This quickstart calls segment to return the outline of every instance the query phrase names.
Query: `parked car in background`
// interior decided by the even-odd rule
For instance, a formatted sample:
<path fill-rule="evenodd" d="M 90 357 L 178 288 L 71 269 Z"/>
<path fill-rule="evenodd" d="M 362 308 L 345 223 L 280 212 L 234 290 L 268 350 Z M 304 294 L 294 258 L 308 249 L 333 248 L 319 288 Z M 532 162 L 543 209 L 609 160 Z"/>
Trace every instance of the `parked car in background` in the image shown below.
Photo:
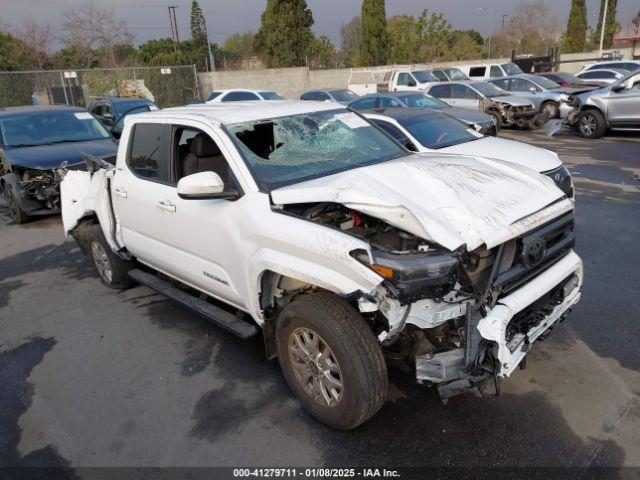
<path fill-rule="evenodd" d="M 367 95 L 349 104 L 350 109 L 358 111 L 364 111 L 391 107 L 416 108 L 437 110 L 473 128 L 477 131 L 485 135 L 497 135 L 497 126 L 494 117 L 478 110 L 453 107 L 442 101 L 424 93 L 414 92 L 391 92 Z"/>
<path fill-rule="evenodd" d="M 413 108 L 388 108 L 379 110 L 362 112 L 367 119 L 380 127 L 404 147 L 412 151 L 421 152 L 439 151 L 445 153 L 478 156 L 510 162 L 533 169 L 551 178 L 562 191 L 571 199 L 574 195 L 573 185 L 570 173 L 564 166 L 556 153 L 521 142 L 489 136 L 485 136 L 454 119 L 447 116 L 440 112 Z"/>
<path fill-rule="evenodd" d="M 15 107 L 0 109 L 0 192 L 4 197 L 11 217 L 16 225 L 24 223 L 31 217 L 59 213 L 60 206 L 59 177 L 57 170 L 63 163 L 70 169 L 83 169 L 86 165 L 82 154 L 90 154 L 101 157 L 114 157 L 117 150 L 117 144 L 105 127 L 85 109 L 76 107 L 58 106 L 39 106 L 35 107 Z"/>
<path fill-rule="evenodd" d="M 596 81 L 608 84 L 612 84 L 616 82 L 625 76 L 628 72 L 627 70 L 608 68 L 609 69 L 602 68 L 604 69 L 596 69 L 590 70 L 577 74 L 576 76 L 581 79 L 587 81 Z"/>
<path fill-rule="evenodd" d="M 352 70 L 349 78 L 348 85 L 349 90 L 359 95 L 363 95 L 381 92 L 410 91 L 423 91 L 425 87 L 434 82 L 439 82 L 439 79 L 430 72 L 426 70 L 406 69 L 383 69 L 376 68 L 364 70 Z"/>
<path fill-rule="evenodd" d="M 563 87 L 549 79 L 530 74 L 521 74 L 519 75 L 511 76 L 488 80 L 491 83 L 504 90 L 525 98 L 530 99 L 539 113 L 547 113 L 549 119 L 561 117 L 564 118 L 572 110 L 568 104 L 569 94 L 574 90 L 568 87 Z"/>
<path fill-rule="evenodd" d="M 441 81 L 450 81 L 467 80 L 471 79 L 458 68 L 454 67 L 450 68 L 434 69 L 429 71 Z"/>
<path fill-rule="evenodd" d="M 100 120 L 103 124 L 116 138 L 120 137 L 124 123 L 124 118 L 128 115 L 160 109 L 155 102 L 145 98 L 117 97 L 110 97 L 108 98 L 95 100 L 87 110 Z"/>
<path fill-rule="evenodd" d="M 460 70 L 472 80 L 478 80 L 515 75 L 524 73 L 519 66 L 513 63 L 504 63 L 502 64 L 490 63 L 485 64 L 463 65 L 456 67 Z"/>
<path fill-rule="evenodd" d="M 347 89 L 316 89 L 304 93 L 299 96 L 300 100 L 313 101 L 333 101 L 345 105 L 346 105 L 360 97 L 353 92 Z"/>
<path fill-rule="evenodd" d="M 595 81 L 590 81 L 583 79 L 581 79 L 574 75 L 566 72 L 539 72 L 534 75 L 546 78 L 564 87 L 567 87 L 579 90 L 580 89 L 585 89 L 603 86 L 607 83 L 603 82 Z"/>
<path fill-rule="evenodd" d="M 609 69 L 620 69 L 625 70 L 629 72 L 640 70 L 640 61 L 634 60 L 612 60 L 608 61 L 600 61 L 588 64 L 582 67 L 582 69 L 577 73 L 582 73 L 588 71 L 594 70 Z"/>
<path fill-rule="evenodd" d="M 232 102 L 243 101 L 264 101 L 283 100 L 286 98 L 275 92 L 271 91 L 236 89 L 227 89 L 223 90 L 214 90 L 207 98 L 206 103 Z"/>
<path fill-rule="evenodd" d="M 93 260 L 105 286 L 122 290 L 137 282 L 148 286 L 244 339 L 261 334 L 267 359 L 277 359 L 291 391 L 310 415 L 336 429 L 353 429 L 373 416 L 385 403 L 389 387 L 386 358 L 392 358 L 421 383 L 434 385 L 443 400 L 465 392 L 499 388 L 498 382 L 516 372 L 538 339 L 548 335 L 580 299 L 584 266 L 575 251 L 574 202 L 547 177 L 515 163 L 440 153 L 411 153 L 359 115 L 331 102 L 253 102 L 247 107 L 197 105 L 135 115 L 127 119 L 122 139 L 130 148 L 119 148 L 116 165 L 85 172 L 67 171 L 63 181 L 63 228 Z"/>
<path fill-rule="evenodd" d="M 498 130 L 504 125 L 526 128 L 537 128 L 541 126 L 537 120 L 538 113 L 530 99 L 513 95 L 509 92 L 505 91 L 490 83 L 474 81 L 459 81 L 455 82 L 442 82 L 438 84 L 430 85 L 425 92 L 453 106 L 472 109 L 479 109 L 492 116 L 495 120 Z"/>
<path fill-rule="evenodd" d="M 612 85 L 585 92 L 577 92 L 571 97 L 570 102 L 575 109 L 569 116 L 567 120 L 568 124 L 576 127 L 580 135 L 587 138 L 598 138 L 605 134 L 607 129 L 624 128 L 640 129 L 640 72 L 626 74 L 627 75 Z"/>

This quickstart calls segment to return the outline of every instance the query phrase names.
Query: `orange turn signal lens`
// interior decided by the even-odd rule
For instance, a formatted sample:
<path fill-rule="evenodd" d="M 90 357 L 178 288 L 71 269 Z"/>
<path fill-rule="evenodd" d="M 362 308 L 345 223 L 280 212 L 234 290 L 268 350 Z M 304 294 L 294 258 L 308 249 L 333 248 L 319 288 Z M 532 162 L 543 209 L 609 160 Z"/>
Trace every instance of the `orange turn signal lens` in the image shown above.
<path fill-rule="evenodd" d="M 369 266 L 371 267 L 370 268 L 384 278 L 388 279 L 392 279 L 394 271 L 390 268 L 374 264 Z"/>

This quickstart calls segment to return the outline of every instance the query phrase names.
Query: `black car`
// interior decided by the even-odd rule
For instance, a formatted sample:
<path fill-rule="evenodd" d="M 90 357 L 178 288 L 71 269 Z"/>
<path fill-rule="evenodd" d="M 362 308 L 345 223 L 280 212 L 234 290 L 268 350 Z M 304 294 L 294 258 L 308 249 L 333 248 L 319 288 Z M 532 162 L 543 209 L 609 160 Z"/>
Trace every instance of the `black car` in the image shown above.
<path fill-rule="evenodd" d="M 394 92 L 370 94 L 361 97 L 347 105 L 350 109 L 358 111 L 363 111 L 387 108 L 422 108 L 439 111 L 475 129 L 484 135 L 489 135 L 496 136 L 498 128 L 493 118 L 489 115 L 483 112 L 464 108 L 452 107 L 446 103 L 430 95 L 419 92 L 405 92 Z"/>
<path fill-rule="evenodd" d="M 85 169 L 84 153 L 107 159 L 115 157 L 117 150 L 117 143 L 104 126 L 84 108 L 55 106 L 0 108 L 0 193 L 7 205 L 13 221 L 17 224 L 25 223 L 31 216 L 54 214 L 60 212 L 59 176 L 57 170 L 64 163 L 71 169 Z"/>
<path fill-rule="evenodd" d="M 97 100 L 89 107 L 89 111 L 106 126 L 116 138 L 120 138 L 123 129 L 124 119 L 127 115 L 146 112 L 159 109 L 158 105 L 152 101 L 145 98 L 118 97 L 108 98 Z"/>

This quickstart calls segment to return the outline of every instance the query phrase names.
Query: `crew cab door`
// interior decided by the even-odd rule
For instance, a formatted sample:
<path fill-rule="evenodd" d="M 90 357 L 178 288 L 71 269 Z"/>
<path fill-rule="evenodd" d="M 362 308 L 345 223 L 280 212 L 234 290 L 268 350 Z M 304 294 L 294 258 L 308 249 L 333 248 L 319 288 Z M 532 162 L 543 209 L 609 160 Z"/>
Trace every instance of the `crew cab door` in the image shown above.
<path fill-rule="evenodd" d="M 410 72 L 396 72 L 393 77 L 391 88 L 391 91 L 416 91 L 420 89 L 416 80 Z"/>
<path fill-rule="evenodd" d="M 115 198 L 119 198 L 117 211 L 122 213 L 119 218 L 124 242 L 131 253 L 144 263 L 195 288 L 243 309 L 245 305 L 237 289 L 237 275 L 235 281 L 229 270 L 237 267 L 242 257 L 235 251 L 236 243 L 233 226 L 240 214 L 238 202 L 223 199 L 187 200 L 178 197 L 177 184 L 181 177 L 204 171 L 213 171 L 221 177 L 227 189 L 241 190 L 220 146 L 222 142 L 186 120 L 183 124 L 162 124 L 162 139 L 155 136 L 161 132 L 157 127 L 137 123 L 133 130 L 127 165 L 116 176 L 123 174 L 114 185 Z M 150 180 L 137 171 L 139 159 L 157 148 L 164 152 L 158 159 L 160 174 L 158 180 Z M 128 193 L 125 198 L 116 196 L 118 187 Z M 153 135 L 147 135 L 146 130 L 150 130 Z"/>

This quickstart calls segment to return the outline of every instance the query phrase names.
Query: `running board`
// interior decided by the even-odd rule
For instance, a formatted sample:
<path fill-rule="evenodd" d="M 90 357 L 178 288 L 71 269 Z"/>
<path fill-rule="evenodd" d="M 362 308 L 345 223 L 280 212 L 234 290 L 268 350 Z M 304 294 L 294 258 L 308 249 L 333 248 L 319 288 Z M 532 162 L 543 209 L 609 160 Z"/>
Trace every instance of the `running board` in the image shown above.
<path fill-rule="evenodd" d="M 137 282 L 146 286 L 162 294 L 193 312 L 209 320 L 228 331 L 243 339 L 250 338 L 258 333 L 258 327 L 243 320 L 229 312 L 206 301 L 198 298 L 173 286 L 170 282 L 163 280 L 152 274 L 136 269 L 128 271 L 128 276 Z"/>

